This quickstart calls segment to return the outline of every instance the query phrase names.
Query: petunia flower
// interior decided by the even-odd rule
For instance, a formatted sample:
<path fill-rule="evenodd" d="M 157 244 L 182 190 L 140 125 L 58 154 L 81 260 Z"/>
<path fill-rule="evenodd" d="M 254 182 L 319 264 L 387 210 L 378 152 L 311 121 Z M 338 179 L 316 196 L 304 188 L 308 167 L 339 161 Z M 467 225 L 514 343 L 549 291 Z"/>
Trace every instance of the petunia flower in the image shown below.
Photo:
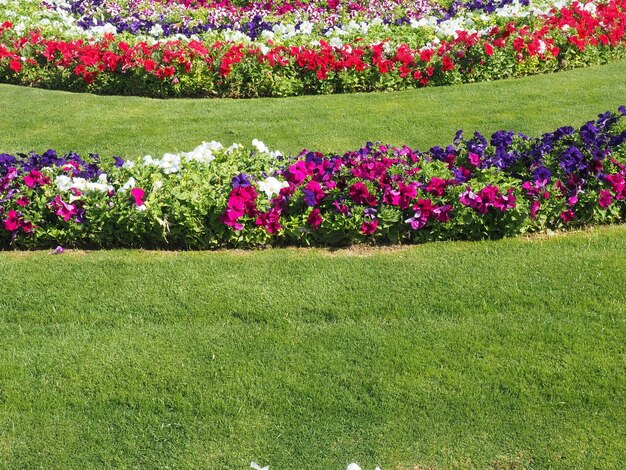
<path fill-rule="evenodd" d="M 131 190 L 131 195 L 133 198 L 135 203 L 138 208 L 144 206 L 145 206 L 145 202 L 143 199 L 145 195 L 145 191 L 140 188 L 136 187 Z"/>
<path fill-rule="evenodd" d="M 365 235 L 369 235 L 373 234 L 376 230 L 378 226 L 378 221 L 379 220 L 375 219 L 371 221 L 362 222 L 364 223 L 361 226 L 361 232 Z"/>
<path fill-rule="evenodd" d="M 313 230 L 317 230 L 323 221 L 323 218 L 322 218 L 320 209 L 316 208 L 312 210 L 307 219 L 307 224 L 311 226 Z"/>

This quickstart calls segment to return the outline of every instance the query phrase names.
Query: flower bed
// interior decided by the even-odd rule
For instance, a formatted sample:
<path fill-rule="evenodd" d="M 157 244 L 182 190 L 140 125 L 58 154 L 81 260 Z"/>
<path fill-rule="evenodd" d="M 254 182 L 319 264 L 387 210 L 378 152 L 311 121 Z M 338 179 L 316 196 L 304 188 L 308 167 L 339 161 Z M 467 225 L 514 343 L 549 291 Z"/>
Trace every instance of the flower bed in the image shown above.
<path fill-rule="evenodd" d="M 238 10 L 227 3 L 219 8 L 234 12 L 231 22 L 203 17 L 202 26 L 189 26 L 189 19 L 164 28 L 155 20 L 130 21 L 106 2 L 93 2 L 101 7 L 108 5 L 109 19 L 115 23 L 95 24 L 92 16 L 81 16 L 77 24 L 50 20 L 42 27 L 7 21 L 0 26 L 0 82 L 99 93 L 142 95 L 158 97 L 187 96 L 229 97 L 283 96 L 306 94 L 390 90 L 488 80 L 554 71 L 626 57 L 626 0 L 611 0 L 544 9 L 505 2 L 493 3 L 471 3 L 466 6 L 453 5 L 449 10 L 441 11 L 423 4 L 413 4 L 414 10 L 400 3 L 353 4 L 352 10 L 322 9 L 316 1 L 303 6 L 301 10 L 283 10 L 275 4 L 252 4 L 251 9 Z M 260 14 L 269 5 L 276 10 L 262 26 L 255 26 L 247 15 L 255 12 L 254 18 L 266 18 Z M 90 2 L 73 2 L 71 9 L 88 14 Z M 397 5 L 387 13 L 381 5 Z M 50 7 L 54 15 L 64 10 Z M 439 15 L 423 17 L 425 11 Z"/>
<path fill-rule="evenodd" d="M 577 130 L 565 126 L 536 139 L 500 130 L 488 140 L 477 132 L 465 139 L 460 130 L 448 147 L 434 147 L 425 152 L 369 143 L 359 150 L 338 155 L 303 150 L 298 156 L 286 157 L 255 140 L 250 148 L 234 144 L 227 149 L 217 142 L 205 143 L 190 152 L 164 155 L 158 159 L 148 156 L 137 162 L 116 157 L 108 161 L 92 155 L 85 159 L 73 153 L 61 156 L 51 149 L 42 154 L 0 155 L 0 246 L 27 248 L 62 246 L 87 247 L 129 247 L 197 249 L 275 245 L 318 245 L 333 246 L 357 243 L 414 243 L 439 240 L 496 238 L 530 232 L 626 221 L 626 108 L 621 106 L 618 114 L 605 113 Z"/>

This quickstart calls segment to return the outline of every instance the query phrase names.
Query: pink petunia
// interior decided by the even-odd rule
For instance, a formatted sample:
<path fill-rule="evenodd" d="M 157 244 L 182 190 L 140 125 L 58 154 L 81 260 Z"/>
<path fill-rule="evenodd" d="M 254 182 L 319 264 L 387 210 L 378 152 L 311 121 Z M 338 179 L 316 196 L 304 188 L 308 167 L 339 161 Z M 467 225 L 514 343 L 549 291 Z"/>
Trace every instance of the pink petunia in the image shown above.
<path fill-rule="evenodd" d="M 145 201 L 143 199 L 145 195 L 145 191 L 143 189 L 136 187 L 131 190 L 131 195 L 134 199 L 135 204 L 139 207 L 145 205 Z"/>

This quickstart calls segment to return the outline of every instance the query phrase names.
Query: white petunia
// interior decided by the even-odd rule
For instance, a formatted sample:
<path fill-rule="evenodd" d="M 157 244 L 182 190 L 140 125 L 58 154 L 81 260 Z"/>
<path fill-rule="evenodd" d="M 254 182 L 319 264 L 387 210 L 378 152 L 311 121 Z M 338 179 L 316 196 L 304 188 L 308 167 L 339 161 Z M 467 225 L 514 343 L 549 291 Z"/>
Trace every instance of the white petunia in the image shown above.
<path fill-rule="evenodd" d="M 343 45 L 343 43 L 340 38 L 334 37 L 330 39 L 329 43 L 332 47 L 337 48 L 341 48 Z"/>
<path fill-rule="evenodd" d="M 156 37 L 162 35 L 164 31 L 161 25 L 157 23 L 150 29 L 150 34 Z"/>
<path fill-rule="evenodd" d="M 274 177 L 268 177 L 265 181 L 260 181 L 258 185 L 259 189 L 266 194 L 268 198 L 272 198 L 273 194 L 279 194 L 280 190 L 289 186 L 289 183 L 285 181 L 280 181 Z"/>
<path fill-rule="evenodd" d="M 128 181 L 119 189 L 120 192 L 124 192 L 132 188 L 136 187 L 136 179 L 135 181 L 134 177 L 130 177 Z"/>
<path fill-rule="evenodd" d="M 255 462 L 253 460 L 249 466 L 255 470 L 269 470 L 269 466 L 261 467 Z"/>
<path fill-rule="evenodd" d="M 269 148 L 265 145 L 265 143 L 257 139 L 252 140 L 252 145 L 261 153 L 267 153 L 269 152 Z"/>

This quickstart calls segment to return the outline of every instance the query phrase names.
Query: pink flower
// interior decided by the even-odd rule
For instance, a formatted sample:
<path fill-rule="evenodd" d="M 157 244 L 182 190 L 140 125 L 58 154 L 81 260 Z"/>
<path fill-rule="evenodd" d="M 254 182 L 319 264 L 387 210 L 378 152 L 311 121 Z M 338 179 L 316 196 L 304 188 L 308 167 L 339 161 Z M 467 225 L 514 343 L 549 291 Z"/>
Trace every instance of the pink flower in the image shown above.
<path fill-rule="evenodd" d="M 50 178 L 44 175 L 40 172 L 36 170 L 32 170 L 31 172 L 24 177 L 24 184 L 30 188 L 34 188 L 37 184 L 43 186 L 50 182 Z"/>
<path fill-rule="evenodd" d="M 539 212 L 540 206 L 540 202 L 535 200 L 535 201 L 532 202 L 530 210 L 530 216 L 532 220 L 535 220 L 538 210 Z"/>
<path fill-rule="evenodd" d="M 311 226 L 313 230 L 317 230 L 323 221 L 323 219 L 321 215 L 321 211 L 317 208 L 316 208 L 312 210 L 307 219 L 307 224 Z"/>
<path fill-rule="evenodd" d="M 560 214 L 560 216 L 564 223 L 567 223 L 573 220 L 575 216 L 575 214 L 573 211 L 569 210 L 567 210 Z"/>
<path fill-rule="evenodd" d="M 280 210 L 276 208 L 272 208 L 268 213 L 263 213 L 258 216 L 255 222 L 257 226 L 262 226 L 266 229 L 268 233 L 273 234 L 279 231 L 283 227 L 280 223 Z"/>
<path fill-rule="evenodd" d="M 21 207 L 24 207 L 30 204 L 30 200 L 26 196 L 22 196 L 16 200 L 16 204 Z"/>
<path fill-rule="evenodd" d="M 366 185 L 362 182 L 358 182 L 349 187 L 349 193 L 351 200 L 357 204 L 367 204 L 371 206 L 375 206 L 377 202 L 376 197 L 370 193 Z"/>
<path fill-rule="evenodd" d="M 7 212 L 7 217 L 4 221 L 4 226 L 6 230 L 12 232 L 18 229 L 19 227 L 19 217 L 17 212 L 13 210 Z"/>
<path fill-rule="evenodd" d="M 516 198 L 513 192 L 514 192 L 513 188 L 510 188 L 506 195 L 500 194 L 496 200 L 493 204 L 495 208 L 499 209 L 503 212 L 509 209 L 512 209 L 516 207 Z"/>
<path fill-rule="evenodd" d="M 446 188 L 447 184 L 446 180 L 437 177 L 433 177 L 425 188 L 427 192 L 431 193 L 438 197 L 443 196 Z"/>
<path fill-rule="evenodd" d="M 7 217 L 4 221 L 4 226 L 7 231 L 14 232 L 20 228 L 24 233 L 30 233 L 34 230 L 34 225 L 30 221 L 26 221 L 20 218 L 21 217 L 19 213 L 12 210 L 7 212 Z"/>
<path fill-rule="evenodd" d="M 52 206 L 55 211 L 55 214 L 61 217 L 66 221 L 68 221 L 78 213 L 78 210 L 76 206 L 71 204 L 65 203 L 58 194 L 51 203 Z"/>
<path fill-rule="evenodd" d="M 600 193 L 600 197 L 598 202 L 599 206 L 603 208 L 604 209 L 608 208 L 612 203 L 613 201 L 613 196 L 610 191 L 606 190 L 601 190 Z"/>
<path fill-rule="evenodd" d="M 361 231 L 364 235 L 368 235 L 372 234 L 376 231 L 378 224 L 378 219 L 374 219 L 376 220 L 363 222 L 362 226 L 361 227 Z"/>
<path fill-rule="evenodd" d="M 417 191 L 415 187 L 411 184 L 407 185 L 399 181 L 398 185 L 398 189 L 389 191 L 384 195 L 384 202 L 388 204 L 400 207 L 402 209 L 407 209 L 412 201 L 417 195 Z"/>
<path fill-rule="evenodd" d="M 145 191 L 143 189 L 139 188 L 136 187 L 131 190 L 131 195 L 134 199 L 135 204 L 138 206 L 144 206 L 145 204 L 144 200 L 143 199 L 145 195 Z"/>

